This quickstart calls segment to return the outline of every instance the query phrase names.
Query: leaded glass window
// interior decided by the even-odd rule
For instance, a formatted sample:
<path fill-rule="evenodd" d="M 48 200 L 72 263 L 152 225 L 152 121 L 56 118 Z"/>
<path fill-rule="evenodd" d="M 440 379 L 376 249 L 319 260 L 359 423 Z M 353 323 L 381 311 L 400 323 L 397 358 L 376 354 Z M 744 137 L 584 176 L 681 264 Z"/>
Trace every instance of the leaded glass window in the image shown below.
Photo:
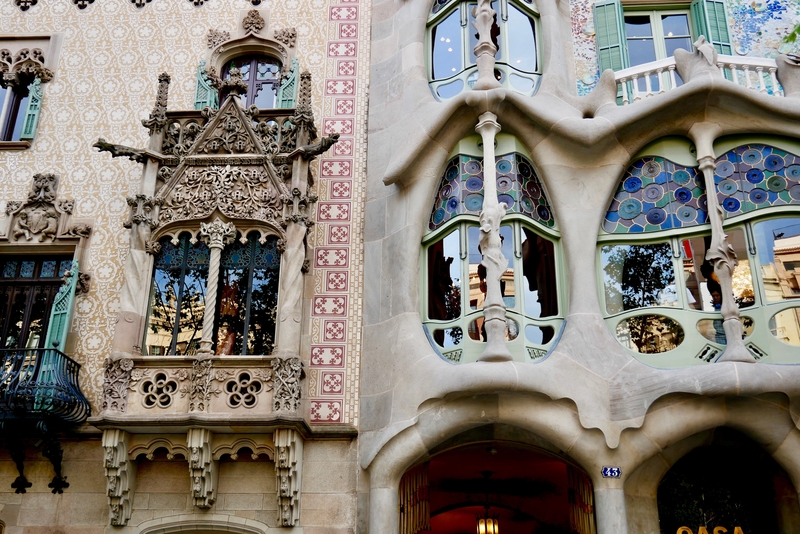
<path fill-rule="evenodd" d="M 229 78 L 231 67 L 239 69 L 243 80 L 248 86 L 248 92 L 242 99 L 246 107 L 254 105 L 262 109 L 275 108 L 275 98 L 280 85 L 281 64 L 277 60 L 264 56 L 244 56 L 232 60 L 225 68 L 223 72 L 223 78 Z"/>
<path fill-rule="evenodd" d="M 277 304 L 280 255 L 277 250 L 277 238 L 269 237 L 263 245 L 252 233 L 245 244 L 238 241 L 224 249 L 222 257 L 218 314 L 217 321 L 216 354 L 271 354 L 274 341 L 275 316 Z"/>
<path fill-rule="evenodd" d="M 468 138 L 460 143 L 464 152 L 453 156 L 446 165 L 433 204 L 424 246 L 426 284 L 423 317 L 435 347 L 445 358 L 456 363 L 474 362 L 483 350 L 487 337 L 484 325 L 483 309 L 487 291 L 486 270 L 481 263 L 479 218 L 484 196 L 483 160 L 475 139 Z M 508 205 L 508 212 L 500 228 L 502 251 L 508 263 L 499 283 L 506 308 L 506 342 L 518 361 L 534 361 L 544 356 L 552 345 L 562 322 L 559 306 L 557 268 L 558 235 L 548 199 L 529 159 L 521 153 L 513 137 L 500 134 L 498 138 L 499 155 L 496 160 L 498 199 Z"/>
<path fill-rule="evenodd" d="M 150 301 L 150 311 L 147 329 L 145 347 L 159 347 L 162 353 L 183 355 L 196 353 L 202 335 L 203 317 L 205 305 L 205 294 L 210 252 L 207 246 L 201 242 L 191 243 L 189 233 L 181 234 L 176 245 L 168 237 L 160 240 L 161 250 L 155 257 L 154 275 Z"/>
<path fill-rule="evenodd" d="M 714 184 L 724 220 L 724 231 L 736 257 L 731 296 L 724 295 L 711 260 L 706 257 L 712 243 L 705 182 L 696 162 L 692 164 L 688 145 L 684 156 L 667 142 L 672 155 L 682 160 L 680 164 L 660 156 L 645 156 L 634 161 L 624 174 L 604 219 L 598 250 L 602 303 L 608 326 L 622 344 L 651 365 L 675 367 L 714 361 L 728 345 L 720 309 L 725 298 L 730 298 L 739 309 L 745 346 L 756 359 L 774 363 L 798 363 L 796 347 L 800 345 L 800 155 L 800 147 L 788 142 L 781 147 L 752 143 L 721 149 L 715 165 Z"/>
<path fill-rule="evenodd" d="M 243 239 L 237 239 L 222 250 L 212 349 L 218 355 L 270 354 L 274 343 L 275 321 L 278 293 L 280 255 L 277 249 L 277 237 L 267 237 L 262 244 L 255 233 Z M 192 243 L 189 233 L 180 236 L 177 245 L 167 238 L 161 240 L 161 251 L 156 255 L 149 317 L 145 343 L 151 355 L 166 354 L 193 354 L 199 349 L 205 311 L 205 299 L 210 253 L 208 247 L 202 242 Z"/>
<path fill-rule="evenodd" d="M 72 258 L 68 256 L 30 256 L 28 257 L 8 257 L 0 259 L 0 332 L 3 348 L 43 348 L 53 301 L 62 283 L 62 278 L 72 265 Z"/>
<path fill-rule="evenodd" d="M 477 79 L 476 57 L 474 51 L 477 41 L 472 10 L 478 5 L 473 1 L 435 0 L 432 8 L 428 26 L 430 87 L 437 99 L 445 100 L 471 88 Z M 535 94 L 541 74 L 538 45 L 539 26 L 535 3 L 531 0 L 494 0 L 491 5 L 498 14 L 491 33 L 497 47 L 495 76 L 501 84 L 513 90 L 526 95 Z"/>

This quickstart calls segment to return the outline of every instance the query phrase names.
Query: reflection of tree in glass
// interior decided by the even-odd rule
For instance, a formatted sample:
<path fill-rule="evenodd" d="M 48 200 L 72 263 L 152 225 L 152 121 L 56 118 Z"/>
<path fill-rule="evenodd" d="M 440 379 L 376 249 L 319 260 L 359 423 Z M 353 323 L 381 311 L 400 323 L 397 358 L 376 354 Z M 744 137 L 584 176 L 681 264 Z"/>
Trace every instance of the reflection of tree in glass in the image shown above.
<path fill-rule="evenodd" d="M 609 313 L 617 313 L 622 311 L 658 305 L 659 299 L 675 282 L 671 248 L 668 244 L 650 244 L 646 245 L 616 245 L 603 247 L 606 299 Z M 628 318 L 627 323 L 631 343 L 635 344 L 642 353 L 662 352 L 667 349 L 661 347 L 664 334 L 671 333 L 669 328 L 659 316 L 647 315 Z"/>
<path fill-rule="evenodd" d="M 461 317 L 461 302 L 460 285 L 451 276 L 451 266 L 456 258 L 444 256 L 444 238 L 430 246 L 428 250 L 428 283 L 429 287 L 428 304 L 428 314 L 430 319 L 449 320 Z M 464 333 L 459 329 L 458 334 L 454 329 L 450 329 L 449 336 L 455 345 L 460 343 Z M 439 346 L 444 346 L 445 330 L 436 330 L 434 334 L 434 339 Z M 447 237 L 458 236 L 457 232 Z"/>

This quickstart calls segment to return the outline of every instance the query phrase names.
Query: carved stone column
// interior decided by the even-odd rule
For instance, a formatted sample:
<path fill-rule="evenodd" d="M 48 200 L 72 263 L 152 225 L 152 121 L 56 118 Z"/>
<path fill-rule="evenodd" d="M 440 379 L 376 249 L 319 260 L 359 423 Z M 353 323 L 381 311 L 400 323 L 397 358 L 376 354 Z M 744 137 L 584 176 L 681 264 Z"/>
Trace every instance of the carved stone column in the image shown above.
<path fill-rule="evenodd" d="M 118 314 L 118 322 L 112 346 L 112 360 L 141 352 L 142 332 L 146 318 L 152 273 L 153 259 L 146 246 L 150 238 L 150 232 L 156 226 L 158 219 L 158 203 L 154 198 L 160 161 L 148 155 L 142 150 L 105 144 L 102 139 L 95 146 L 102 150 L 107 146 L 111 146 L 112 158 L 124 155 L 144 165 L 140 190 L 136 196 L 128 199 L 131 212 L 125 226 L 130 228 L 130 250 L 124 265 L 124 281 L 120 293 L 120 310 Z M 141 122 L 150 132 L 149 153 L 160 153 L 162 147 L 167 119 L 166 113 L 170 76 L 163 72 L 159 77 L 156 101 L 149 118 Z"/>
<path fill-rule="evenodd" d="M 312 208 L 317 199 L 309 187 L 309 163 L 318 155 L 324 152 L 338 140 L 338 133 L 312 143 L 317 135 L 311 103 L 311 74 L 304 71 L 300 77 L 298 102 L 295 113 L 291 119 L 297 130 L 295 149 L 288 155 L 292 164 L 291 196 L 284 196 L 283 224 L 286 229 L 281 261 L 282 265 L 280 284 L 280 303 L 278 311 L 275 355 L 284 358 L 299 357 L 302 326 L 303 274 L 307 271 L 306 256 L 307 245 L 306 240 L 308 231 L 314 223 L 311 214 Z"/>
<path fill-rule="evenodd" d="M 756 363 L 755 359 L 743 344 L 743 331 L 738 306 L 733 298 L 732 276 L 737 263 L 735 251 L 729 241 L 723 227 L 724 214 L 718 200 L 714 177 L 715 169 L 715 159 L 713 149 L 713 142 L 719 129 L 718 125 L 700 123 L 692 127 L 690 135 L 695 142 L 700 169 L 703 173 L 708 207 L 708 214 L 712 232 L 710 248 L 706 252 L 705 259 L 711 262 L 720 285 L 722 294 L 722 302 L 721 311 L 723 319 L 723 326 L 726 337 L 726 348 L 717 362 L 735 362 Z"/>
<path fill-rule="evenodd" d="M 214 324 L 216 313 L 216 305 L 218 289 L 219 273 L 221 261 L 221 252 L 225 245 L 232 242 L 236 234 L 236 229 L 232 222 L 225 223 L 219 217 L 210 223 L 200 223 L 200 235 L 210 248 L 209 268 L 204 307 L 202 337 L 198 353 L 207 354 L 212 354 Z"/>
<path fill-rule="evenodd" d="M 107 492 L 110 511 L 110 523 L 114 526 L 126 526 L 131 516 L 133 498 L 135 489 L 136 469 L 136 462 L 129 460 L 128 454 L 129 440 L 129 434 L 123 430 L 114 429 L 103 431 L 102 444 L 104 451 L 104 464 L 107 481 Z"/>
<path fill-rule="evenodd" d="M 475 20 L 473 24 L 479 35 L 479 39 L 474 51 L 478 68 L 478 79 L 473 86 L 473 89 L 490 89 L 502 87 L 494 75 L 495 65 L 495 57 L 498 49 L 491 34 L 496 16 L 496 12 L 491 8 L 491 0 L 478 0 L 477 6 L 472 11 Z"/>
<path fill-rule="evenodd" d="M 484 313 L 484 325 L 487 335 L 486 347 L 478 361 L 510 361 L 512 357 L 505 344 L 506 320 L 506 307 L 502 297 L 500 280 L 507 268 L 508 263 L 502 252 L 502 244 L 499 231 L 500 224 L 507 210 L 506 203 L 498 202 L 496 184 L 496 167 L 494 145 L 496 135 L 501 129 L 493 113 L 487 112 L 480 116 L 476 131 L 481 134 L 483 141 L 484 196 L 482 210 L 480 216 L 480 249 L 483 258 L 481 263 L 486 269 L 486 281 L 487 291 L 483 309 Z"/>
<path fill-rule="evenodd" d="M 299 524 L 303 449 L 303 439 L 297 431 L 292 429 L 277 429 L 274 434 L 275 452 L 275 467 L 277 483 L 278 525 L 291 527 Z"/>
<path fill-rule="evenodd" d="M 195 507 L 206 509 L 211 507 L 215 501 L 218 476 L 218 462 L 212 458 L 211 443 L 212 434 L 210 430 L 198 428 L 189 428 L 187 435 L 187 444 L 189 451 L 189 468 L 191 480 L 191 489 Z"/>

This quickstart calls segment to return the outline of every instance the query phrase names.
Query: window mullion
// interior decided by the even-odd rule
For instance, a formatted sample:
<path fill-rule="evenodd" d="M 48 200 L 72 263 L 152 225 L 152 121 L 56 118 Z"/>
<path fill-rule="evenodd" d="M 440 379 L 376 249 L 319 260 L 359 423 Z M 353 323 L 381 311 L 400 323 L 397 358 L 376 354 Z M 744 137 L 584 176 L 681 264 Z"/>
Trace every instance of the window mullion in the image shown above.
<path fill-rule="evenodd" d="M 170 354 L 175 354 L 177 350 L 177 339 L 180 331 L 182 304 L 184 294 L 185 278 L 188 260 L 188 247 L 189 243 L 187 239 L 182 239 L 181 248 L 181 266 L 178 281 L 178 293 L 176 297 L 175 313 L 172 338 L 169 351 Z M 189 348 L 187 344 L 187 350 Z"/>
<path fill-rule="evenodd" d="M 248 343 L 247 345 L 248 338 L 250 318 L 253 287 L 253 278 L 255 269 L 256 255 L 257 240 L 253 240 L 250 244 L 251 251 L 250 258 L 250 262 L 248 266 L 245 306 L 245 312 L 244 329 L 242 335 L 242 345 L 241 354 L 244 355 L 248 354 Z"/>
<path fill-rule="evenodd" d="M 13 91 L 11 88 L 7 88 L 4 94 L 2 105 L 0 108 L 0 135 L 3 135 L 5 132 L 6 117 L 7 117 L 9 109 Z M 4 137 L 0 137 L 0 140 L 4 139 Z"/>

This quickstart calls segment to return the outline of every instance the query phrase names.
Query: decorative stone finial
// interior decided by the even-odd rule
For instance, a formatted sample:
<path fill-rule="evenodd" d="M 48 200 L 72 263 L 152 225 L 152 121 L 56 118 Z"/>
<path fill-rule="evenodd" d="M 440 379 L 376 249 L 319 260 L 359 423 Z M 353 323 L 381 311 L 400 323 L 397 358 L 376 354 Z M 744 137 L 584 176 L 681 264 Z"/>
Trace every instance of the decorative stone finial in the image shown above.
<path fill-rule="evenodd" d="M 149 119 L 142 120 L 142 124 L 148 129 L 151 136 L 155 133 L 159 133 L 163 130 L 167 123 L 167 118 L 166 116 L 169 86 L 171 79 L 167 73 L 161 73 L 158 78 L 159 81 L 155 105 L 150 115 Z"/>
<path fill-rule="evenodd" d="M 242 21 L 242 26 L 246 33 L 259 33 L 263 29 L 265 25 L 265 21 L 261 15 L 258 10 L 252 9 L 254 10 L 250 10 Z"/>
<path fill-rule="evenodd" d="M 217 83 L 218 89 L 223 99 L 228 95 L 243 95 L 247 94 L 248 88 L 247 82 L 243 81 L 242 75 L 239 69 L 234 67 L 229 70 L 229 77 L 225 79 L 220 79 Z"/>

